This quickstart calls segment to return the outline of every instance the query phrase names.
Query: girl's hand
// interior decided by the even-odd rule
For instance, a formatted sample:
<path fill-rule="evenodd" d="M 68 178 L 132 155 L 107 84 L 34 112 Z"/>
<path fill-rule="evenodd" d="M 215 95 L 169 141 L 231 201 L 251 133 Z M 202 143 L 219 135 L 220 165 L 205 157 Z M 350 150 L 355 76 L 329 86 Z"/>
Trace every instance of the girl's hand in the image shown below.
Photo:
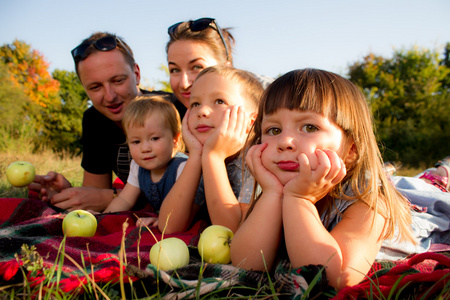
<path fill-rule="evenodd" d="M 203 146 L 192 133 L 190 130 L 188 123 L 189 113 L 190 115 L 190 109 L 188 109 L 182 121 L 182 136 L 187 149 L 188 149 L 189 153 L 189 155 L 200 155 L 201 157 Z"/>
<path fill-rule="evenodd" d="M 242 106 L 231 106 L 226 109 L 223 116 L 220 124 L 215 131 L 206 141 L 204 145 L 205 152 L 211 153 L 212 151 L 225 160 L 228 157 L 239 152 L 244 146 L 247 136 L 247 129 L 249 121 L 249 117 Z"/>
<path fill-rule="evenodd" d="M 298 158 L 300 169 L 300 173 L 288 182 L 285 186 L 283 191 L 285 196 L 288 196 L 305 199 L 315 204 L 327 194 L 331 191 L 330 190 L 344 178 L 346 174 L 346 168 L 344 163 L 335 151 L 329 150 L 324 150 L 316 149 L 315 153 L 315 157 L 308 158 L 306 154 L 300 154 Z M 312 161 L 317 161 L 317 165 L 314 170 L 310 163 Z"/>
<path fill-rule="evenodd" d="M 246 156 L 246 162 L 252 175 L 261 187 L 264 192 L 272 191 L 280 195 L 282 194 L 283 190 L 283 186 L 276 176 L 267 169 L 262 163 L 261 157 L 264 150 L 267 146 L 267 142 L 262 144 L 255 145 L 250 148 Z"/>
<path fill-rule="evenodd" d="M 157 227 L 158 225 L 159 219 L 156 217 L 147 217 L 143 218 L 138 218 L 137 223 L 136 221 L 136 226 L 139 227 Z"/>

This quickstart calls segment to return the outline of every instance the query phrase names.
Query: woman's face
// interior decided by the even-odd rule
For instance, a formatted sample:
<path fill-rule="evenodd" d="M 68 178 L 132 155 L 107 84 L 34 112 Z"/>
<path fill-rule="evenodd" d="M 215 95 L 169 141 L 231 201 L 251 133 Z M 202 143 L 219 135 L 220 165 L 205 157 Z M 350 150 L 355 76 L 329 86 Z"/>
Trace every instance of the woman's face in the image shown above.
<path fill-rule="evenodd" d="M 188 108 L 191 91 L 191 87 L 198 74 L 204 69 L 208 67 L 217 65 L 218 62 L 210 48 L 205 43 L 189 40 L 180 40 L 171 44 L 168 50 L 168 67 L 170 75 L 170 84 L 173 91 L 178 100 L 186 107 Z"/>

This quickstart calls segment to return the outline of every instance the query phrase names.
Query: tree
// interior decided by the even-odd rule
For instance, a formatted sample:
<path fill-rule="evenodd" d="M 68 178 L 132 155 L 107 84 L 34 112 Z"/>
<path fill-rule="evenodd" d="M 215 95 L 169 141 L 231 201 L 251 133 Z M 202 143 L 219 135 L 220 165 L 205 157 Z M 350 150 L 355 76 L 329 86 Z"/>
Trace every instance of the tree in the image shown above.
<path fill-rule="evenodd" d="M 443 58 L 441 61 L 441 65 L 445 66 L 446 68 L 450 69 L 450 42 L 446 44 L 444 51 Z M 450 76 L 448 76 L 444 78 L 442 82 L 443 87 L 449 91 L 450 89 Z"/>
<path fill-rule="evenodd" d="M 23 123 L 24 119 L 30 121 L 28 126 L 33 126 L 33 142 L 36 150 L 43 144 L 57 152 L 64 150 L 74 153 L 80 153 L 81 124 L 83 113 L 87 107 L 88 98 L 75 73 L 59 70 L 55 70 L 52 77 L 48 70 L 48 64 L 40 53 L 21 41 L 15 40 L 12 44 L 0 46 L 0 62 L 3 67 L 0 78 L 5 78 L 4 84 L 8 83 L 9 90 L 2 89 L 8 96 L 0 99 L 0 105 L 4 105 L 6 109 L 6 115 L 14 120 Z M 14 100 L 13 90 L 27 99 L 20 102 Z"/>
<path fill-rule="evenodd" d="M 26 113 L 26 108 L 27 104 L 31 101 L 24 93 L 20 88 L 16 86 L 12 80 L 7 68 L 4 62 L 0 61 L 0 121 L 1 119 L 0 127 L 2 127 L 2 130 L 13 127 L 15 125 L 20 122 L 22 122 L 25 117 Z"/>
<path fill-rule="evenodd" d="M 82 132 L 82 120 L 83 114 L 88 106 L 88 97 L 75 72 L 70 72 L 57 69 L 52 74 L 53 78 L 59 82 L 59 97 L 60 105 L 52 106 L 45 110 L 43 117 L 45 124 L 42 134 L 41 139 L 47 142 L 54 150 L 58 151 L 65 150 L 71 153 L 76 154 L 80 153 L 81 149 L 80 141 Z"/>
<path fill-rule="evenodd" d="M 58 81 L 54 80 L 48 71 L 49 65 L 41 54 L 36 50 L 32 50 L 30 45 L 16 39 L 12 44 L 6 44 L 0 47 L 0 57 L 7 66 L 11 75 L 11 80 L 19 86 L 21 86 L 26 95 L 34 102 L 44 108 L 54 105 L 58 105 L 58 90 L 59 86 Z"/>
<path fill-rule="evenodd" d="M 169 76 L 169 81 L 159 81 L 159 83 L 163 86 L 161 90 L 164 91 L 173 93 L 172 89 L 170 85 L 170 75 L 168 67 L 166 65 L 162 64 L 159 69 L 164 72 L 166 76 Z"/>
<path fill-rule="evenodd" d="M 368 100 L 374 116 L 374 120 L 380 141 L 385 145 L 384 159 L 400 161 L 407 165 L 418 166 L 421 161 L 428 165 L 447 155 L 450 133 L 448 129 L 450 124 L 450 94 L 444 83 L 450 72 L 450 68 L 439 60 L 439 52 L 415 48 L 405 51 L 396 51 L 391 59 L 381 57 L 370 54 L 349 67 L 349 79 L 362 88 Z"/>

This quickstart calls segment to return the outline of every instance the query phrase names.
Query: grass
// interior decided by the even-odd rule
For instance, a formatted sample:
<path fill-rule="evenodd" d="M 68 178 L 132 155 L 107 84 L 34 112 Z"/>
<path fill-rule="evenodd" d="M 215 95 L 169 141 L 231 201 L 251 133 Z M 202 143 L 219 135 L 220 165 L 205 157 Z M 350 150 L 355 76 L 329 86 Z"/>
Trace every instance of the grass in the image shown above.
<path fill-rule="evenodd" d="M 0 299 L 105 299 L 159 299 L 163 296 L 164 291 L 151 292 L 146 289 L 145 282 L 137 282 L 130 284 L 124 284 L 124 278 L 125 274 L 121 274 L 118 282 L 99 285 L 90 279 L 85 286 L 83 296 L 75 292 L 66 294 L 58 287 L 58 283 L 61 278 L 61 269 L 64 259 L 73 260 L 64 252 L 65 239 L 57 250 L 59 255 L 51 268 L 44 266 L 40 257 L 35 248 L 24 245 L 20 254 L 16 254 L 16 258 L 24 263 L 21 269 L 24 282 L 0 286 Z M 75 186 L 80 186 L 82 182 L 83 171 L 80 165 L 81 157 L 71 157 L 67 155 L 57 155 L 49 150 L 42 150 L 38 153 L 32 153 L 31 148 L 25 139 L 5 148 L 0 144 L 0 198 L 26 198 L 28 194 L 27 188 L 14 188 L 7 181 L 5 177 L 5 170 L 10 163 L 20 160 L 28 161 L 34 165 L 37 174 L 45 174 L 49 171 L 55 171 L 62 174 Z M 196 295 L 196 299 L 277 299 L 278 295 L 269 276 L 269 286 L 261 287 L 253 290 L 249 287 L 235 286 L 214 291 L 206 295 L 200 296 Z M 367 299 L 403 299 L 402 292 L 407 287 L 400 287 L 395 285 L 388 297 L 377 296 L 378 287 L 375 280 L 371 289 L 367 294 Z M 46 276 L 45 280 L 35 286 L 25 276 L 30 272 L 43 272 Z M 438 299 L 447 299 L 450 295 L 450 285 L 448 276 L 441 280 L 447 280 L 446 287 L 436 295 L 432 295 Z M 414 176 L 424 169 L 399 168 L 397 172 L 398 176 Z M 125 243 L 121 243 L 120 258 L 121 264 L 126 265 Z M 92 277 L 93 270 L 87 269 L 84 264 L 77 267 L 88 277 Z M 255 294 L 251 297 L 241 297 L 237 292 L 246 290 Z M 408 299 L 417 299 L 413 296 L 408 296 Z M 201 285 L 197 284 L 197 293 Z M 202 277 L 202 270 L 199 275 L 200 280 Z"/>
<path fill-rule="evenodd" d="M 93 270 L 86 267 L 84 261 L 81 266 L 65 252 L 65 237 L 57 250 L 57 256 L 52 266 L 45 266 L 41 257 L 34 246 L 30 247 L 23 245 L 21 253 L 16 255 L 16 260 L 22 262 L 20 269 L 24 281 L 20 283 L 0 287 L 0 299 L 21 299 L 25 300 L 38 299 L 142 299 L 162 299 L 167 292 L 174 292 L 167 286 L 161 292 L 159 283 L 151 292 L 142 280 L 129 284 L 124 283 L 125 274 L 121 274 L 117 283 L 98 284 L 93 280 L 94 276 Z M 386 297 L 382 294 L 381 289 L 378 285 L 378 278 L 369 279 L 371 285 L 365 292 L 365 299 L 379 299 L 383 300 L 398 299 L 449 299 L 450 293 L 450 274 L 447 274 L 435 283 L 421 288 L 419 297 L 417 287 L 411 287 L 409 282 L 402 285 L 401 282 L 405 275 L 399 276 L 397 280 L 392 284 L 392 288 Z M 241 286 L 234 286 L 216 289 L 204 295 L 200 295 L 200 283 L 194 290 L 182 289 L 176 294 L 182 299 L 187 295 L 192 299 L 274 299 L 285 298 L 286 295 L 280 295 L 276 289 L 267 271 L 268 286 L 260 286 L 256 288 Z M 68 293 L 64 292 L 59 286 L 62 276 L 62 270 L 64 259 L 70 260 L 83 274 L 88 279 L 82 291 L 74 290 Z M 304 295 L 298 299 L 309 299 L 309 292 L 313 289 L 323 269 L 314 277 Z M 27 274 L 35 275 L 40 273 L 45 275 L 45 279 L 37 284 L 28 278 Z M 120 264 L 126 265 L 126 256 L 119 254 Z M 124 238 L 118 253 L 126 253 Z M 320 299 L 329 299 L 335 295 L 323 294 Z M 253 293 L 252 297 L 240 295 L 242 291 Z M 198 278 L 201 280 L 204 266 L 202 262 Z M 440 290 L 435 289 L 437 285 L 443 283 L 444 287 Z M 180 277 L 175 271 L 174 277 Z M 158 282 L 159 277 L 155 280 Z"/>
<path fill-rule="evenodd" d="M 28 193 L 27 187 L 21 188 L 12 187 L 7 181 L 5 174 L 5 171 L 9 164 L 16 161 L 27 161 L 33 164 L 36 170 L 36 174 L 43 175 L 47 174 L 50 171 L 54 171 L 62 174 L 71 182 L 73 186 L 81 186 L 83 177 L 83 171 L 81 167 L 81 157 L 71 157 L 68 155 L 57 155 L 49 150 L 44 150 L 39 153 L 9 151 L 5 152 L 0 152 L 0 198 L 23 198 L 27 197 Z"/>

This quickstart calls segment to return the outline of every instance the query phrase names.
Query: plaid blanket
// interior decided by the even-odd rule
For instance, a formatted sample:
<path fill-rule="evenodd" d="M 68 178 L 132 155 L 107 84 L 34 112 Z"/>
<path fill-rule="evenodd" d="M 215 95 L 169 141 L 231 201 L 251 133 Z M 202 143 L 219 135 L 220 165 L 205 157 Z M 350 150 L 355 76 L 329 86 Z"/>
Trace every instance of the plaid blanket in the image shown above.
<path fill-rule="evenodd" d="M 121 274 L 126 284 L 133 284 L 133 287 L 144 286 L 146 296 L 155 294 L 168 299 L 192 298 L 201 295 L 219 295 L 233 298 L 247 295 L 252 296 L 269 297 L 276 294 L 280 299 L 299 299 L 303 297 L 316 297 L 324 299 L 356 299 L 367 298 L 370 290 L 374 294 L 388 296 L 393 287 L 404 295 L 433 295 L 445 289 L 449 291 L 450 263 L 449 252 L 417 254 L 397 262 L 380 261 L 374 263 L 371 271 L 360 284 L 342 290 L 338 293 L 329 286 L 322 266 L 309 265 L 293 270 L 286 259 L 281 259 L 272 273 L 247 271 L 229 265 L 209 264 L 202 263 L 196 248 L 200 232 L 208 225 L 204 222 L 198 221 L 186 232 L 169 235 L 163 237 L 177 237 L 186 242 L 190 250 L 190 264 L 175 271 L 164 272 L 149 264 L 149 250 L 163 236 L 155 226 L 149 229 L 136 227 L 137 218 L 156 215 L 145 211 L 112 213 L 96 215 L 98 228 L 95 236 L 91 238 L 69 237 L 63 244 L 62 221 L 67 212 L 48 205 L 38 200 L 9 198 L 0 200 L 0 286 L 23 281 L 23 275 L 34 285 L 38 285 L 47 275 L 39 266 L 39 257 L 46 268 L 57 267 L 61 269 L 61 278 L 58 285 L 63 291 L 83 293 L 82 285 L 89 281 L 94 281 L 98 284 L 117 283 Z M 27 244 L 28 250 L 22 248 Z"/>

